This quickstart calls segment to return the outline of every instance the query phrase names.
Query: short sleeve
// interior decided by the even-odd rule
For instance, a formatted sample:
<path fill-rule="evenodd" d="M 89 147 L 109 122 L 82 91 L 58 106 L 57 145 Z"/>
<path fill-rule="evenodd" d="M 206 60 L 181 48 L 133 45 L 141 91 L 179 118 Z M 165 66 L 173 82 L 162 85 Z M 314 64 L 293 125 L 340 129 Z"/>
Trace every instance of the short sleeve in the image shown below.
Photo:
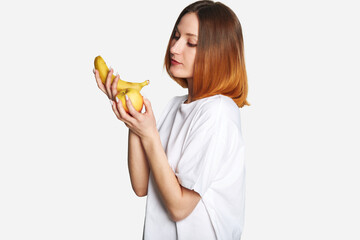
<path fill-rule="evenodd" d="M 209 109 L 202 110 L 195 119 L 192 127 L 184 143 L 180 159 L 176 168 L 175 173 L 181 185 L 184 187 L 197 192 L 203 197 L 209 187 L 217 177 L 223 161 L 227 156 L 226 145 L 228 144 L 226 140 L 228 134 L 232 132 L 228 130 L 231 128 L 227 122 L 223 122 L 227 118 L 221 112 L 221 104 L 217 104 L 216 106 Z"/>

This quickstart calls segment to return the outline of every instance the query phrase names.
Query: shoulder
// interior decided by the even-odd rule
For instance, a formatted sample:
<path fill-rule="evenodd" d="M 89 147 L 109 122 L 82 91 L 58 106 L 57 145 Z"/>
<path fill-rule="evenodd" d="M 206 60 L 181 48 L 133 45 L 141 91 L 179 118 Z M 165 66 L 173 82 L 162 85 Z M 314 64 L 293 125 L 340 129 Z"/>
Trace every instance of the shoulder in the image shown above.
<path fill-rule="evenodd" d="M 195 112 L 192 119 L 192 129 L 207 129 L 206 131 L 212 132 L 215 131 L 220 131 L 220 128 L 233 128 L 235 124 L 240 130 L 240 113 L 239 109 L 235 103 L 232 99 L 226 96 L 222 95 L 216 95 L 208 97 L 193 102 L 194 104 L 191 111 Z"/>
<path fill-rule="evenodd" d="M 222 95 L 216 95 L 209 98 L 203 106 L 203 113 L 205 117 L 204 118 L 213 119 L 209 121 L 210 132 L 214 132 L 216 135 L 216 140 L 218 143 L 222 143 L 224 147 L 228 148 L 229 153 L 235 151 L 243 144 L 241 125 L 240 110 L 236 103 L 229 97 Z"/>
<path fill-rule="evenodd" d="M 229 97 L 222 95 L 216 95 L 208 99 L 210 100 L 204 104 L 203 109 L 203 115 L 204 115 L 203 119 L 211 119 L 209 123 L 210 123 L 211 128 L 216 128 L 213 130 L 218 132 L 218 137 L 224 140 L 225 142 L 232 141 L 240 136 L 241 136 L 241 125 L 240 110 L 236 103 Z"/>
<path fill-rule="evenodd" d="M 240 111 L 238 107 L 234 101 L 229 97 L 222 95 L 215 95 L 210 97 L 204 98 L 202 103 L 199 109 L 199 114 L 203 114 L 207 117 L 216 118 L 217 120 L 224 121 L 230 120 L 235 121 L 239 120 L 240 115 Z"/>

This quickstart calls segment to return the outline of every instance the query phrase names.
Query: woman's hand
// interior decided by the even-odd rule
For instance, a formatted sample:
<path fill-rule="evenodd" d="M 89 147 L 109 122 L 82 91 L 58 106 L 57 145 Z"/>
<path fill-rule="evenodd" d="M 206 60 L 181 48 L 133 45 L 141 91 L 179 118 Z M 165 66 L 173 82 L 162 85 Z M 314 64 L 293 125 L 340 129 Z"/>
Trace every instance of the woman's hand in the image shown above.
<path fill-rule="evenodd" d="M 132 104 L 130 98 L 126 97 L 126 104 L 129 111 L 129 115 L 125 110 L 123 106 L 121 101 L 116 98 L 116 102 L 112 106 L 114 112 L 118 119 L 124 122 L 126 126 L 143 140 L 146 139 L 150 139 L 158 134 L 156 126 L 156 121 L 152 109 L 151 104 L 149 100 L 145 98 L 143 98 L 144 101 L 145 111 L 144 113 L 140 113 L 135 110 Z"/>
<path fill-rule="evenodd" d="M 114 83 L 111 83 L 111 79 L 113 75 L 113 70 L 111 67 L 110 70 L 105 81 L 105 84 L 102 83 L 99 73 L 99 71 L 95 69 L 93 70 L 96 80 L 98 86 L 100 90 L 104 92 L 108 97 L 110 100 L 111 101 L 115 101 L 115 98 L 117 94 L 117 83 L 120 77 L 119 74 L 117 74 L 113 82 Z"/>
<path fill-rule="evenodd" d="M 117 75 L 111 84 L 111 78 L 113 74 L 113 69 L 110 69 L 106 79 L 105 84 L 102 83 L 98 70 L 94 69 L 94 72 L 97 84 L 100 90 L 104 92 L 108 97 L 112 105 L 112 108 L 116 116 L 119 120 L 123 121 L 128 128 L 141 138 L 144 139 L 150 138 L 156 136 L 157 133 L 156 122 L 152 109 L 150 101 L 144 97 L 145 113 L 140 113 L 135 110 L 129 98 L 127 98 L 126 102 L 129 113 L 127 113 L 122 105 L 122 102 L 117 99 L 116 97 L 118 93 L 117 89 L 117 85 L 120 78 L 118 74 Z"/>

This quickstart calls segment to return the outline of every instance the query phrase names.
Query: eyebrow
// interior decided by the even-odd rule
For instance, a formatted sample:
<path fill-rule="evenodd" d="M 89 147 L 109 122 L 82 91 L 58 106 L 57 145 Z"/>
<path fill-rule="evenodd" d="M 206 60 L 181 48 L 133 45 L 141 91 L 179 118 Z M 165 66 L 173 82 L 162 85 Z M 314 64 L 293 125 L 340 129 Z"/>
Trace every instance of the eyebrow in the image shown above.
<path fill-rule="evenodd" d="M 195 34 L 191 33 L 187 33 L 184 35 L 195 37 L 197 38 L 198 36 Z M 177 27 L 175 27 L 175 31 L 179 33 L 180 33 Z"/>

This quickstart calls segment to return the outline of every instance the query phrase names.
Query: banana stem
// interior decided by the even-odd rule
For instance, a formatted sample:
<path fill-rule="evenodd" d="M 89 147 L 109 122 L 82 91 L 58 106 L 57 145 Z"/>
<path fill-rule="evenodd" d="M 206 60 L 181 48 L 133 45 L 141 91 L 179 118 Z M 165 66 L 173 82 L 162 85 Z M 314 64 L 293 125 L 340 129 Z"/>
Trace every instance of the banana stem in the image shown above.
<path fill-rule="evenodd" d="M 151 81 L 147 80 L 145 81 L 140 84 L 141 86 L 142 87 L 143 87 L 149 84 L 149 82 Z"/>

